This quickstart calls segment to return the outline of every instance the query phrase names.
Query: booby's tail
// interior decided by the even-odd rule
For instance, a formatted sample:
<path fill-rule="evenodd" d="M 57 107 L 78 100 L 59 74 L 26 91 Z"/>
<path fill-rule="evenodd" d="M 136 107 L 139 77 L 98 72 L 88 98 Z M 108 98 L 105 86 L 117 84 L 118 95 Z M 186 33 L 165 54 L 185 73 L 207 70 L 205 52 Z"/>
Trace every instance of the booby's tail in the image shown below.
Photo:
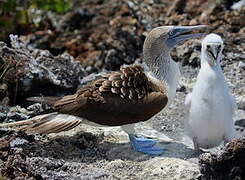
<path fill-rule="evenodd" d="M 0 124 L 0 127 L 8 128 L 12 128 L 21 131 L 25 131 L 29 133 L 36 134 L 34 133 L 41 134 L 58 133 L 60 132 L 69 130 L 77 126 L 81 123 L 82 120 L 74 116 L 63 114 L 59 114 L 57 112 L 53 113 L 36 116 L 30 119 L 22 121 L 10 123 L 6 123 Z"/>

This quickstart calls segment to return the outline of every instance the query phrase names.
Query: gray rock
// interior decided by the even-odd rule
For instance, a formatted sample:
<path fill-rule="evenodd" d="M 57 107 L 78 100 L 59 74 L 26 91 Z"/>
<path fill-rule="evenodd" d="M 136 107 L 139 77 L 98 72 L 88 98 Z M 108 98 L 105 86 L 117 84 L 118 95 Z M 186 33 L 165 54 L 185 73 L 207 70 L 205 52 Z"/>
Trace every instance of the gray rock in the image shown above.
<path fill-rule="evenodd" d="M 13 140 L 10 142 L 10 147 L 13 148 L 23 145 L 29 143 L 27 140 L 21 138 L 17 138 Z"/>
<path fill-rule="evenodd" d="M 53 170 L 57 169 L 61 167 L 66 163 L 64 162 L 66 161 L 52 158 L 43 158 L 37 157 L 33 157 L 29 159 L 29 163 L 30 161 L 32 165 L 38 167 L 38 166 L 42 166 L 45 167 L 46 170 Z"/>
<path fill-rule="evenodd" d="M 27 109 L 28 111 L 32 111 L 34 113 L 38 113 L 43 111 L 43 109 L 42 104 L 38 103 L 35 103 L 35 104 L 28 106 Z"/>
<path fill-rule="evenodd" d="M 162 179 L 177 180 L 179 179 L 184 180 L 197 179 L 200 175 L 199 167 L 198 164 L 177 158 L 171 157 L 173 158 L 167 157 L 157 157 L 153 159 L 152 159 L 147 162 L 143 163 L 145 164 L 143 171 L 141 173 L 143 178 L 146 179 L 156 179 L 160 178 Z"/>
<path fill-rule="evenodd" d="M 244 6 L 245 6 L 245 0 L 241 0 L 235 3 L 231 6 L 231 9 L 235 10 L 240 9 Z"/>

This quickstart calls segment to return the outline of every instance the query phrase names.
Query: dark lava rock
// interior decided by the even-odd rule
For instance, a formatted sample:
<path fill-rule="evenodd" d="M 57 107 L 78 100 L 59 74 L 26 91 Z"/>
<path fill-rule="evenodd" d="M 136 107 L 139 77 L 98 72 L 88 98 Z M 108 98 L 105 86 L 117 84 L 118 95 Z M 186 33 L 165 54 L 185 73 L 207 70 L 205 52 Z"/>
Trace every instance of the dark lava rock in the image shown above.
<path fill-rule="evenodd" d="M 91 73 L 95 72 L 99 72 L 103 69 L 110 70 L 118 70 L 122 64 L 132 64 L 136 59 L 141 57 L 143 44 L 145 36 L 143 34 L 144 28 L 141 24 L 141 18 L 137 19 L 135 10 L 133 8 L 138 6 L 129 7 L 128 1 L 115 1 L 111 0 L 107 1 L 92 1 L 86 0 L 81 2 L 75 10 L 64 15 L 57 15 L 48 13 L 46 16 L 52 23 L 54 30 L 50 29 L 37 32 L 24 37 L 29 44 L 37 48 L 47 49 L 54 54 L 59 54 L 66 51 L 73 56 L 76 60 L 80 61 L 83 67 Z"/>
<path fill-rule="evenodd" d="M 227 145 L 222 153 L 217 155 L 215 154 L 206 153 L 201 155 L 199 161 L 201 169 L 202 177 L 203 180 L 213 180 L 211 179 L 220 180 L 241 180 L 245 179 L 245 139 L 236 139 L 238 140 L 234 140 Z"/>
<path fill-rule="evenodd" d="M 235 123 L 235 125 L 242 127 L 245 127 L 245 119 L 239 119 L 241 120 L 236 120 Z"/>
<path fill-rule="evenodd" d="M 94 15 L 90 13 L 87 9 L 81 9 L 74 12 L 70 12 L 66 14 L 66 15 L 62 17 L 61 22 L 62 23 L 61 26 L 65 31 L 71 31 L 77 29 L 85 28 L 87 24 L 92 18 Z"/>
<path fill-rule="evenodd" d="M 26 143 L 30 143 L 34 142 L 34 136 L 32 135 L 28 135 L 22 132 L 17 132 L 1 129 L 0 130 L 0 158 L 3 162 L 0 163 L 0 175 L 5 178 L 8 179 L 42 179 L 41 175 L 36 174 L 31 165 L 31 164 L 26 161 L 27 156 L 26 155 L 23 151 L 22 146 L 26 146 L 30 145 Z"/>
<path fill-rule="evenodd" d="M 9 107 L 1 105 L 0 106 L 0 111 L 1 109 L 0 116 L 0 122 L 6 122 L 4 123 L 13 122 L 24 120 L 25 120 L 34 116 L 46 113 L 50 113 L 54 111 L 52 107 L 48 105 L 44 104 L 36 103 L 25 108 L 17 105 L 18 106 Z"/>
<path fill-rule="evenodd" d="M 36 179 L 40 180 L 43 179 L 40 175 L 35 173 L 35 171 L 33 171 L 33 167 L 25 160 L 25 157 L 22 157 L 21 154 L 16 154 L 14 155 L 9 155 L 6 162 L 5 162 L 3 167 L 0 169 L 2 176 L 7 178 L 10 179 Z"/>
<path fill-rule="evenodd" d="M 7 115 L 4 113 L 0 112 L 0 122 L 2 122 L 6 119 Z"/>
<path fill-rule="evenodd" d="M 12 103 L 20 102 L 24 99 L 29 96 L 38 95 L 58 95 L 66 93 L 70 93 L 75 92 L 82 79 L 86 73 L 81 66 L 79 62 L 74 61 L 73 57 L 67 54 L 63 54 L 58 56 L 53 56 L 49 51 L 45 50 L 30 49 L 25 46 L 23 42 L 19 40 L 17 36 L 10 35 L 11 42 L 12 48 L 8 47 L 3 43 L 1 43 L 0 52 L 1 57 L 4 62 L 4 74 L 2 79 L 3 83 L 7 85 L 8 89 L 8 94 Z"/>
<path fill-rule="evenodd" d="M 4 99 L 8 96 L 8 91 L 7 90 L 8 88 L 6 84 L 2 83 L 0 83 L 0 101 L 2 101 L 3 103 Z"/>
<path fill-rule="evenodd" d="M 28 119 L 29 116 L 28 116 L 25 114 L 17 112 L 10 112 L 7 114 L 7 118 L 12 120 L 17 121 Z"/>
<path fill-rule="evenodd" d="M 4 121 L 7 117 L 7 113 L 9 112 L 9 107 L 5 105 L 0 103 L 0 123 Z"/>
<path fill-rule="evenodd" d="M 85 163 L 93 163 L 105 159 L 110 143 L 103 142 L 103 135 L 97 136 L 90 133 L 78 133 L 73 136 L 57 137 L 49 139 L 47 136 L 27 135 L 27 133 L 11 131 L 4 129 L 0 129 L 0 177 L 2 176 L 7 179 L 74 179 L 76 176 L 79 179 L 95 179 L 93 178 L 87 178 L 86 170 L 81 170 Z M 93 175 L 98 176 L 99 172 Z M 97 171 L 100 171 L 99 167 Z M 77 167 L 77 169 L 73 169 Z"/>

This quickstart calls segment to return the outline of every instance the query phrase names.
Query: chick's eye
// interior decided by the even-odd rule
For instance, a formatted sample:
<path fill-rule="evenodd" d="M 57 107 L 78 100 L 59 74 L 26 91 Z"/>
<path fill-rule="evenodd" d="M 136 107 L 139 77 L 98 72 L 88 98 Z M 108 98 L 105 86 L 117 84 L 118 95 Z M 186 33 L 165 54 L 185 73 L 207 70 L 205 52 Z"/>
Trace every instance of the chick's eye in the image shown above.
<path fill-rule="evenodd" d="M 221 45 L 219 45 L 218 48 L 219 51 L 221 49 Z"/>
<path fill-rule="evenodd" d="M 207 45 L 207 49 L 210 49 L 211 48 L 210 45 Z"/>

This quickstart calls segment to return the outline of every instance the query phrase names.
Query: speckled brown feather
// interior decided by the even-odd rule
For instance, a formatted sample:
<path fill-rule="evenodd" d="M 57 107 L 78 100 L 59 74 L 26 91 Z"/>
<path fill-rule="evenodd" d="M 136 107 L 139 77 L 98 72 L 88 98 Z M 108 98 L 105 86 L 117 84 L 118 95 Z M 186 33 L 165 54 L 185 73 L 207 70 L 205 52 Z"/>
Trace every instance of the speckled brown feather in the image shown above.
<path fill-rule="evenodd" d="M 138 100 L 143 98 L 145 96 L 148 89 L 147 78 L 145 74 L 143 72 L 140 66 L 130 66 L 126 67 L 122 67 L 120 71 L 111 73 L 106 76 L 102 77 L 103 78 L 98 80 L 93 84 L 97 86 L 100 93 L 111 93 L 120 95 L 121 98 L 129 99 L 134 101 L 134 102 Z"/>
<path fill-rule="evenodd" d="M 29 100 L 41 102 L 53 105 L 55 110 L 60 113 L 74 115 L 88 120 L 101 125 L 116 126 L 135 123 L 147 120 L 163 109 L 166 105 L 168 100 L 162 85 L 149 80 L 141 66 L 131 66 L 123 67 L 118 71 L 112 72 L 99 77 L 95 80 L 81 88 L 73 95 L 65 96 L 59 99 L 46 97 L 34 98 L 29 98 Z M 74 120 L 74 122 L 66 122 L 64 119 L 62 124 L 59 120 L 51 120 L 49 121 L 44 121 L 30 125 L 25 127 L 24 130 L 33 132 L 44 133 L 60 132 L 62 130 L 70 129 L 76 125 L 80 124 L 80 121 Z"/>
<path fill-rule="evenodd" d="M 91 83 L 79 89 L 76 94 L 70 96 L 66 96 L 54 103 L 54 108 L 59 112 L 67 114 L 70 114 L 85 118 L 95 123 L 112 126 L 120 125 L 147 120 L 161 110 L 167 103 L 167 97 L 165 92 L 160 91 L 159 86 L 148 80 L 148 79 L 141 66 L 132 66 L 122 67 L 120 71 L 112 72 L 100 77 Z"/>

